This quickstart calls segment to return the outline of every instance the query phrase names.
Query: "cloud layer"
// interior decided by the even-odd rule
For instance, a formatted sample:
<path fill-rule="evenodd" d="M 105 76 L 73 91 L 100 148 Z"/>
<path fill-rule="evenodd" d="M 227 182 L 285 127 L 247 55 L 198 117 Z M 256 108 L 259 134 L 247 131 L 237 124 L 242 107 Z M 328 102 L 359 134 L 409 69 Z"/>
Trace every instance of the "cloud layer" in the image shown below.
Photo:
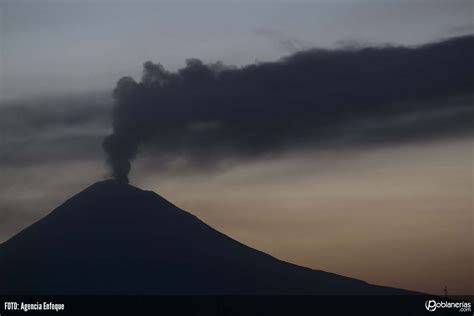
<path fill-rule="evenodd" d="M 39 98 L 6 102 L 0 103 L 0 124 L 1 128 L 0 139 L 0 169 L 5 170 L 11 167 L 26 167 L 32 165 L 38 166 L 42 164 L 58 164 L 67 161 L 86 159 L 92 158 L 97 159 L 101 158 L 100 144 L 104 136 L 109 132 L 111 99 L 108 93 L 88 94 L 59 97 Z"/>

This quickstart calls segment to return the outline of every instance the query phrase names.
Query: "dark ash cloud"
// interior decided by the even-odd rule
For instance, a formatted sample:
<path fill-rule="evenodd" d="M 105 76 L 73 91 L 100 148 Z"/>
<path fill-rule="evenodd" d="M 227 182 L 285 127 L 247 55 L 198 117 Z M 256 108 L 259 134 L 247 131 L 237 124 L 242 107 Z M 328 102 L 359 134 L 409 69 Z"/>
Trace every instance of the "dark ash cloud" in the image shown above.
<path fill-rule="evenodd" d="M 205 64 L 196 58 L 187 60 L 186 66 L 175 73 L 167 71 L 159 64 L 145 62 L 143 76 L 140 83 L 129 77 L 120 78 L 114 91 L 113 134 L 107 137 L 103 144 L 115 178 L 127 181 L 131 163 L 142 144 L 148 144 L 157 149 L 157 159 L 165 159 L 168 155 L 183 156 L 195 163 L 209 163 L 228 156 L 252 156 L 299 146 L 379 144 L 385 142 L 425 139 L 471 131 L 474 111 L 472 102 L 473 80 L 474 36 L 466 36 L 415 47 L 386 46 L 380 47 L 356 47 L 330 50 L 316 49 L 300 52 L 275 62 L 258 63 L 239 68 L 216 64 Z"/>

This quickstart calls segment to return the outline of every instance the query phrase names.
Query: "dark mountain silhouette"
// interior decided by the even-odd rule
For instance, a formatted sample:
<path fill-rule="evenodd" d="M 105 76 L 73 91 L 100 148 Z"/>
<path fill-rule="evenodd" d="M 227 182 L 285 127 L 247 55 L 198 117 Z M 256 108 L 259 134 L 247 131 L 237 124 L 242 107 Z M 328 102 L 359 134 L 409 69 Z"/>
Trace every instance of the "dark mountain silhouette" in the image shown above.
<path fill-rule="evenodd" d="M 111 180 L 96 183 L 68 200 L 45 217 L 0 245 L 0 269 L 1 273 L 0 294 L 320 294 L 413 294 L 414 292 L 372 285 L 362 281 L 334 274 L 307 268 L 284 262 L 242 244 L 213 229 L 194 216 L 180 209 L 153 192 L 145 191 L 121 182 Z"/>

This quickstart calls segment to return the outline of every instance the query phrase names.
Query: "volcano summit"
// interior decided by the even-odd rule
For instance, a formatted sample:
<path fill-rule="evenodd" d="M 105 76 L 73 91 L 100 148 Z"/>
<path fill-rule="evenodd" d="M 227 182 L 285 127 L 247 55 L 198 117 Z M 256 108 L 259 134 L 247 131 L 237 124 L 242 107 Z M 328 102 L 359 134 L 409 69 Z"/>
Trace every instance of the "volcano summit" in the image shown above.
<path fill-rule="evenodd" d="M 45 217 L 0 245 L 0 269 L 3 279 L 0 283 L 0 294 L 235 294 L 409 294 L 413 292 L 368 284 L 362 281 L 288 263 L 242 244 L 215 230 L 192 215 L 180 209 L 153 192 L 142 190 L 122 182 L 109 180 L 94 184 L 68 200 Z"/>

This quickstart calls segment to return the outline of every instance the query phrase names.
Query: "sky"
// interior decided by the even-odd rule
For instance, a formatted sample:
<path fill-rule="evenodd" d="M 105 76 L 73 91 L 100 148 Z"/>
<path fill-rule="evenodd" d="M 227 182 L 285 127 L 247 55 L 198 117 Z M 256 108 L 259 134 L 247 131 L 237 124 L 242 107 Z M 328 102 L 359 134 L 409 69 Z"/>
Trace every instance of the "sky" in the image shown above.
<path fill-rule="evenodd" d="M 128 87 L 143 87 L 162 102 L 159 113 L 143 108 L 153 126 L 158 121 L 164 128 L 139 131 L 151 133 L 140 142 L 138 156 L 132 161 L 131 184 L 153 190 L 231 237 L 286 261 L 386 285 L 441 294 L 446 284 L 451 294 L 473 294 L 472 178 L 472 90 L 460 87 L 468 78 L 453 75 L 425 60 L 417 64 L 450 81 L 439 81 L 435 90 L 416 81 L 416 72 L 393 88 L 401 94 L 381 99 L 366 85 L 386 89 L 378 78 L 404 78 L 396 68 L 387 68 L 387 54 L 407 56 L 404 60 L 425 54 L 420 45 L 472 34 L 472 1 L 353 1 L 321 2 L 229 1 L 221 2 L 33 1 L 4 1 L 0 3 L 0 243 L 43 216 L 79 190 L 110 175 L 101 143 L 107 134 L 123 135 L 119 125 L 114 131 L 111 124 L 124 117 L 144 127 L 150 126 L 141 114 L 133 111 L 143 96 L 140 91 L 129 97 L 122 93 L 117 100 L 127 112 L 113 111 L 112 92 L 120 78 L 131 75 L 134 79 L 116 87 L 119 92 Z M 217 77 L 224 86 L 229 78 L 263 73 L 268 69 L 282 69 L 283 74 L 293 71 L 294 77 L 275 75 L 285 87 L 302 77 L 293 65 L 307 65 L 335 74 L 346 73 L 337 65 L 358 65 L 364 56 L 356 49 L 367 46 L 376 47 L 374 55 L 388 71 L 377 72 L 376 63 L 364 63 L 367 73 L 377 73 L 372 79 L 356 78 L 360 85 L 342 82 L 324 87 L 345 95 L 350 94 L 358 110 L 352 110 L 323 93 L 313 95 L 315 101 L 332 106 L 336 114 L 327 116 L 325 108 L 299 108 L 302 115 L 289 111 L 285 101 L 294 91 L 281 89 L 274 100 L 258 93 L 266 88 L 262 80 L 256 80 L 257 93 L 250 94 L 251 99 L 264 100 L 248 113 L 237 104 L 219 111 L 226 98 L 196 100 L 208 105 L 205 112 L 187 111 L 194 105 L 175 96 L 162 100 L 154 82 L 175 76 L 187 81 L 185 69 L 203 71 L 221 61 L 229 77 Z M 182 138 L 182 129 L 197 134 L 226 124 L 239 127 L 250 116 L 259 123 L 258 127 L 236 128 L 218 141 L 240 150 L 224 150 L 207 135 L 186 139 L 184 148 L 169 145 Z M 247 98 L 247 85 L 233 81 L 235 85 L 229 95 Z M 326 50 L 329 59 L 334 51 L 344 52 L 343 57 L 333 57 L 332 68 L 317 53 Z M 275 118 L 277 112 L 294 121 L 291 129 Z M 149 79 L 141 78 L 145 61 L 152 61 Z M 469 68 L 448 59 L 458 74 Z M 327 77 L 310 73 L 309 79 L 327 83 Z M 172 112 L 174 108 L 182 109 L 188 121 Z M 186 64 L 187 58 L 198 58 L 202 64 Z M 298 96 L 312 92 L 302 84 Z M 414 51 L 391 49 L 401 46 L 412 47 Z M 316 129 L 310 123 L 321 116 Z M 156 133 L 169 135 L 168 143 Z M 200 80 L 190 80 L 191 89 Z M 184 87 L 181 94 L 194 92 Z M 380 103 L 386 111 L 376 110 Z M 419 92 L 413 97 L 412 86 Z"/>
<path fill-rule="evenodd" d="M 108 89 L 123 75 L 140 76 L 140 64 L 147 60 L 159 62 L 169 69 L 176 69 L 183 66 L 185 58 L 198 57 L 207 62 L 221 61 L 227 64 L 241 65 L 261 61 L 273 60 L 299 49 L 313 47 L 327 47 L 355 42 L 417 44 L 472 31 L 472 1 L 389 1 L 307 1 L 303 2 L 267 1 L 229 1 L 211 2 L 198 0 L 192 2 L 118 1 L 14 1 L 2 0 L 0 8 L 2 98 L 13 98 L 41 94 L 83 92 L 91 90 Z"/>

